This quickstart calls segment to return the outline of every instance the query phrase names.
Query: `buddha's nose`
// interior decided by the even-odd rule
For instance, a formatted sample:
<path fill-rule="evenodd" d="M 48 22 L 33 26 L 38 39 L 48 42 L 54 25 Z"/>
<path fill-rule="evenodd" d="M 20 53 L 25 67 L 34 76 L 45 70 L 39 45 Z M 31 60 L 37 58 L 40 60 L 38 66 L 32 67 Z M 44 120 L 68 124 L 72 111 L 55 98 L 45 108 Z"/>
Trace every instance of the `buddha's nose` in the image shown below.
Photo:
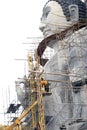
<path fill-rule="evenodd" d="M 39 29 L 43 32 L 44 29 L 46 25 L 44 24 L 46 23 L 40 22 Z"/>

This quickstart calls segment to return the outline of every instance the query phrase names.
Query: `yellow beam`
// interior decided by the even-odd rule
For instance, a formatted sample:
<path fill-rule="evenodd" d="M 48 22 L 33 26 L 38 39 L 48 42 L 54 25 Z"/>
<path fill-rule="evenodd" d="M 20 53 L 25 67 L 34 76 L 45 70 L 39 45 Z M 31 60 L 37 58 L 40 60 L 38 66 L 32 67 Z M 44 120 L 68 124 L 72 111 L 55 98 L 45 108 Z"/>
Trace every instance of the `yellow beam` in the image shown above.
<path fill-rule="evenodd" d="M 35 101 L 32 105 L 27 108 L 20 116 L 21 117 L 19 117 L 13 122 L 14 123 L 9 126 L 5 128 L 7 129 L 4 130 L 13 130 L 18 124 L 19 126 L 21 121 L 29 112 L 38 102 L 39 101 Z"/>

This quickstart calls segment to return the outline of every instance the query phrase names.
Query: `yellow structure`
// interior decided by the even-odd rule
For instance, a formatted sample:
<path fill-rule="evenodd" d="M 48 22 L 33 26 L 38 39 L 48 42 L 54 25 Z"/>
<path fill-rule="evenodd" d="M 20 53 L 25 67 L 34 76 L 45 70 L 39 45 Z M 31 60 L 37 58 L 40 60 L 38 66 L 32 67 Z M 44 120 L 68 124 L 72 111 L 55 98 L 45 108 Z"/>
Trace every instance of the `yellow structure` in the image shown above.
<path fill-rule="evenodd" d="M 31 102 L 28 108 L 14 121 L 11 125 L 6 127 L 5 130 L 22 130 L 21 121 L 28 113 L 29 115 L 30 110 L 32 114 L 32 122 L 29 130 L 31 130 L 37 127 L 37 124 L 39 124 L 40 128 L 40 130 L 46 130 L 45 121 L 44 113 L 43 98 L 41 88 L 41 82 L 40 78 L 41 79 L 39 71 L 40 63 L 39 65 L 40 61 L 39 63 L 39 57 L 37 58 L 36 69 L 36 76 L 35 78 L 34 71 L 33 60 L 32 56 L 28 54 L 28 64 L 29 70 L 27 71 L 30 71 L 29 75 L 29 79 L 30 87 L 29 85 L 30 89 L 30 92 L 29 92 L 31 96 L 30 97 L 31 101 L 30 99 Z"/>
<path fill-rule="evenodd" d="M 31 103 L 34 103 L 36 99 L 36 97 L 35 93 L 31 93 L 33 92 L 34 89 L 35 91 L 35 82 L 33 70 L 34 68 L 33 63 L 33 59 L 31 55 L 29 53 L 28 55 L 28 71 L 30 71 L 29 77 L 30 87 L 30 96 L 31 94 L 30 99 Z M 31 112 L 32 110 L 32 122 L 31 129 L 36 127 L 36 108 L 34 108 L 36 107 L 32 108 Z"/>
<path fill-rule="evenodd" d="M 38 94 L 37 93 L 38 104 L 38 108 L 39 114 L 38 112 L 39 118 L 39 122 L 41 129 L 42 130 L 46 130 L 45 120 L 44 111 L 43 100 L 41 88 L 41 79 L 40 75 L 41 77 L 40 73 L 37 73 L 37 79 L 36 77 L 37 81 L 37 85 L 38 84 L 37 88 Z M 39 72 L 40 62 L 40 58 L 41 57 L 37 56 L 37 62 L 36 67 L 38 72 Z"/>
<path fill-rule="evenodd" d="M 16 129 L 20 130 L 21 128 L 21 121 L 30 111 L 30 109 L 31 111 L 34 106 L 35 108 L 35 105 L 39 102 L 36 101 L 26 109 L 20 116 L 21 117 L 19 117 L 13 122 L 14 123 L 9 126 L 7 126 L 5 130 L 12 130 Z"/>

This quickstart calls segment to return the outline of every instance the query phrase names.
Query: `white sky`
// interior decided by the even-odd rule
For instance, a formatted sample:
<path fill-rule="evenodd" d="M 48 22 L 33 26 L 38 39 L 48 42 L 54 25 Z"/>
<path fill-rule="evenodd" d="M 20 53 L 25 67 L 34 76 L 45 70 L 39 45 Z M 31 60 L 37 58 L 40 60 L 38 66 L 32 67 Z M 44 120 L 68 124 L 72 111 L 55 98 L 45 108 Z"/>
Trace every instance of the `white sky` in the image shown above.
<path fill-rule="evenodd" d="M 42 9 L 44 5 L 47 0 L 0 0 L 0 91 L 0 113 L 2 113 L 4 109 L 3 108 L 10 102 L 15 99 L 14 95 L 15 89 L 15 85 L 14 83 L 17 78 L 18 77 L 22 76 L 23 73 L 24 75 L 24 66 L 25 62 L 23 61 L 15 61 L 14 59 L 26 58 L 25 57 L 28 51 L 24 48 L 28 48 L 29 45 L 24 45 L 21 43 L 28 42 L 26 43 L 30 42 L 28 38 L 26 37 L 38 37 L 42 36 L 42 34 L 39 30 L 39 28 L 40 18 L 42 13 Z M 7 99 L 7 90 L 9 86 L 10 92 L 10 99 Z M 0 122 L 1 124 L 3 120 L 0 114 Z M 1 95 L 4 95 L 4 99 L 3 96 Z M 7 102 L 6 104 L 4 103 Z M 3 94 L 2 93 L 3 90 Z"/>

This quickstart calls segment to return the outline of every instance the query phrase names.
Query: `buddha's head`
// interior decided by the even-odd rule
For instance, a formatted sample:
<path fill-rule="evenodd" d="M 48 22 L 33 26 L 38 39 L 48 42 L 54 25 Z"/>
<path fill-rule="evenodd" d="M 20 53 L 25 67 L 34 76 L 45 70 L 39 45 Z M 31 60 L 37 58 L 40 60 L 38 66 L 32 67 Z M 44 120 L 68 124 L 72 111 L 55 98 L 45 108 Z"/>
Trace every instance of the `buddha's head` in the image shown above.
<path fill-rule="evenodd" d="M 86 7 L 85 3 L 80 0 L 49 0 L 45 5 L 43 9 L 43 13 L 41 18 L 41 22 L 39 27 L 40 29 L 43 33 L 44 37 L 45 38 L 53 34 L 58 33 L 64 30 L 68 27 L 79 21 L 86 19 Z"/>

